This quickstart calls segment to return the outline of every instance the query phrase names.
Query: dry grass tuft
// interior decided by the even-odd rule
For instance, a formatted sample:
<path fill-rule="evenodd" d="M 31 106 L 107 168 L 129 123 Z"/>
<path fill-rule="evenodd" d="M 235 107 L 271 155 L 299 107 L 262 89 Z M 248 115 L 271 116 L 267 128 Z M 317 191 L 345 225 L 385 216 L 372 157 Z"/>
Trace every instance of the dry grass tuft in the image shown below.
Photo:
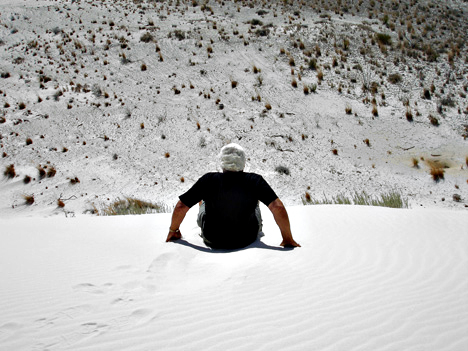
<path fill-rule="evenodd" d="M 412 122 L 413 120 L 413 115 L 410 108 L 408 106 L 406 112 L 406 117 L 409 122 Z"/>
<path fill-rule="evenodd" d="M 168 213 L 171 209 L 167 205 L 160 203 L 153 203 L 133 198 L 127 197 L 124 199 L 118 199 L 114 202 L 109 205 L 102 206 L 103 208 L 99 210 L 96 207 L 94 213 L 101 216 L 120 215 L 134 215 L 138 214 L 161 213 Z"/>
<path fill-rule="evenodd" d="M 430 114 L 428 117 L 429 120 L 431 124 L 435 126 L 439 126 L 439 120 L 437 118 Z"/>
<path fill-rule="evenodd" d="M 25 199 L 25 204 L 28 205 L 32 205 L 34 203 L 35 199 L 34 200 L 34 195 L 23 195 L 24 201 Z"/>
<path fill-rule="evenodd" d="M 42 166 L 38 166 L 37 168 L 39 173 L 39 178 L 42 179 L 46 176 L 46 172 Z"/>
<path fill-rule="evenodd" d="M 16 176 L 16 172 L 13 164 L 9 164 L 11 165 L 6 166 L 4 173 L 4 175 L 8 178 L 14 178 Z"/>
<path fill-rule="evenodd" d="M 430 174 L 435 182 L 439 182 L 439 181 L 444 179 L 444 172 L 445 172 L 443 168 L 444 167 L 440 162 L 436 161 L 429 160 L 425 162 L 429 166 L 430 170 Z"/>
<path fill-rule="evenodd" d="M 323 81 L 323 77 L 324 77 L 323 73 L 320 69 L 317 74 L 317 78 L 319 82 L 322 82 Z"/>
<path fill-rule="evenodd" d="M 80 181 L 78 178 L 79 177 L 73 177 L 75 178 L 71 178 L 70 181 L 71 184 L 74 185 L 81 182 Z"/>
<path fill-rule="evenodd" d="M 56 174 L 56 169 L 54 167 L 50 167 L 47 172 L 47 177 L 50 178 L 55 176 Z"/>

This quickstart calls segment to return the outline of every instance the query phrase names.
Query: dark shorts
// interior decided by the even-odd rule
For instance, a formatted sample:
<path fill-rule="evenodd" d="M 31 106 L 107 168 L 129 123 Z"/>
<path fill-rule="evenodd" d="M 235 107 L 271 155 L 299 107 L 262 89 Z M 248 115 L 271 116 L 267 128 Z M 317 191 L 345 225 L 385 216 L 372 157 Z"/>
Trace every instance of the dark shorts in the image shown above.
<path fill-rule="evenodd" d="M 210 246 L 209 243 L 203 235 L 203 230 L 205 222 L 205 217 L 206 213 L 205 202 L 203 201 L 199 208 L 199 213 L 197 218 L 197 222 L 198 226 L 202 229 L 201 235 L 206 245 Z M 258 203 L 255 209 L 255 215 L 257 219 L 259 228 L 258 232 L 259 236 L 261 236 L 262 230 L 262 221 L 261 212 Z"/>

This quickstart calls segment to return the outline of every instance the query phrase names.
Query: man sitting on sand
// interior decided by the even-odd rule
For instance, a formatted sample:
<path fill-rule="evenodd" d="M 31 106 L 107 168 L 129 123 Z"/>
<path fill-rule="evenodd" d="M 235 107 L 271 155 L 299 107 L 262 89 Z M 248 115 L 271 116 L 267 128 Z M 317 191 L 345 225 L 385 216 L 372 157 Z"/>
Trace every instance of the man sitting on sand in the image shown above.
<path fill-rule="evenodd" d="M 194 205 L 200 203 L 199 213 L 197 222 L 202 230 L 202 237 L 206 245 L 214 249 L 239 249 L 247 246 L 255 242 L 262 228 L 262 221 L 259 206 L 259 201 L 263 202 L 270 209 L 279 228 L 283 239 L 280 245 L 287 247 L 301 247 L 292 237 L 288 215 L 284 205 L 264 179 L 259 174 L 242 172 L 245 166 L 245 154 L 243 148 L 233 143 L 223 147 L 219 156 L 223 173 L 208 173 L 201 177 L 187 192 L 180 196 L 172 216 L 172 220 L 166 242 L 182 238 L 179 228 L 188 210 Z"/>

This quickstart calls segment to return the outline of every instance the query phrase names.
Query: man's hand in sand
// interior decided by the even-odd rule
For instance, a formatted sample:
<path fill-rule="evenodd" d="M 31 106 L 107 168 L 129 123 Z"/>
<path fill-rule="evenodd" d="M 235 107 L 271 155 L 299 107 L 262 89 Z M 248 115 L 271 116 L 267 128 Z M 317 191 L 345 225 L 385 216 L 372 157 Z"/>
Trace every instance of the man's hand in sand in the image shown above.
<path fill-rule="evenodd" d="M 172 232 L 171 230 L 168 235 L 166 241 L 167 242 L 178 240 L 182 238 L 182 235 L 180 231 L 176 232 Z"/>
<path fill-rule="evenodd" d="M 301 245 L 296 242 L 295 241 L 295 240 L 291 238 L 292 239 L 285 239 L 281 242 L 280 246 L 287 247 L 301 247 Z"/>

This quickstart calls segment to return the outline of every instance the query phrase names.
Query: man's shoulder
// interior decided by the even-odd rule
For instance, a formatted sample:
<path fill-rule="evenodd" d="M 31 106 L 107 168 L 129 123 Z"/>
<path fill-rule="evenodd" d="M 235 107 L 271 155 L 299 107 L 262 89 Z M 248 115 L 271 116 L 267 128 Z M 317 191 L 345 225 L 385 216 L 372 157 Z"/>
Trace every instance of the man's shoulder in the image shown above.
<path fill-rule="evenodd" d="M 263 179 L 263 177 L 259 174 L 251 172 L 244 172 L 244 173 L 247 178 L 256 179 Z"/>

